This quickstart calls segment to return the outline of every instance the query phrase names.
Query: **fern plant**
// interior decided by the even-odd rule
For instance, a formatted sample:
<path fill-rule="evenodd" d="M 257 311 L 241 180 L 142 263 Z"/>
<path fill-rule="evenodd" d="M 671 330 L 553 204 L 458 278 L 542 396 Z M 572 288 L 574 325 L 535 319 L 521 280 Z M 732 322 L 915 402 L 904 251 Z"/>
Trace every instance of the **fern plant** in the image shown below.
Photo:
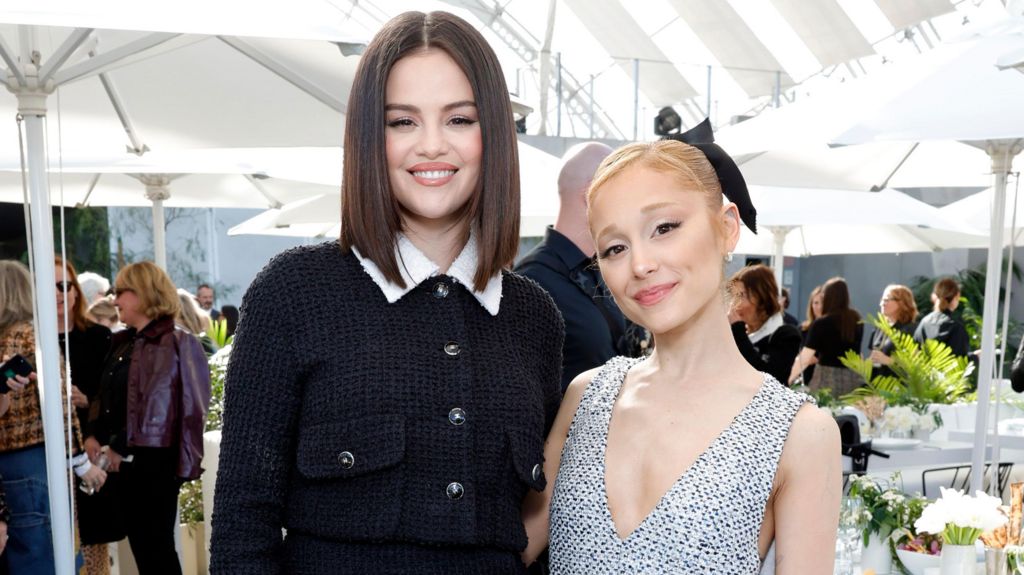
<path fill-rule="evenodd" d="M 861 357 L 856 351 L 850 350 L 841 359 L 843 365 L 860 375 L 866 384 L 843 397 L 844 401 L 851 403 L 872 396 L 882 397 L 889 406 L 908 405 L 922 412 L 928 404 L 950 404 L 971 392 L 968 377 L 973 370 L 973 365 L 968 358 L 955 355 L 949 346 L 936 340 L 926 340 L 923 346 L 919 346 L 910 335 L 893 328 L 881 314 L 868 317 L 870 321 L 892 341 L 895 347 L 889 367 L 894 375 L 872 375 L 873 365 L 870 359 Z"/>

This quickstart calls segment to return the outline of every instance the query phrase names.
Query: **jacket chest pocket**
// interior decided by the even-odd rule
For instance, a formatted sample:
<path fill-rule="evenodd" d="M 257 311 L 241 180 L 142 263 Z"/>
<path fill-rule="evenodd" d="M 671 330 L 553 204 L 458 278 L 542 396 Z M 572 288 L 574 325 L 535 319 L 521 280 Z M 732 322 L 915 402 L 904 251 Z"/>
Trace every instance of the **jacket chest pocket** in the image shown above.
<path fill-rule="evenodd" d="M 393 467 L 405 459 L 405 434 L 404 417 L 395 415 L 384 415 L 346 421 L 325 423 L 306 428 L 301 431 L 297 447 L 297 466 L 300 473 L 308 479 L 337 479 L 358 477 Z"/>

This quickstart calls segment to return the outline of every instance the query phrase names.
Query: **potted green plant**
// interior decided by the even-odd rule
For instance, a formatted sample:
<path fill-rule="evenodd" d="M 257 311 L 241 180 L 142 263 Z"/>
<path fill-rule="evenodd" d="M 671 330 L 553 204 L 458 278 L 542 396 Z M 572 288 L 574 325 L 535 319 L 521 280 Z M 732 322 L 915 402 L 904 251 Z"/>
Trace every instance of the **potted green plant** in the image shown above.
<path fill-rule="evenodd" d="M 873 568 L 877 572 L 883 573 L 890 572 L 894 566 L 902 573 L 906 572 L 896 553 L 897 547 L 907 544 L 915 539 L 914 523 L 920 516 L 928 501 L 919 495 L 909 496 L 896 487 L 900 482 L 900 474 L 894 474 L 887 485 L 869 476 L 855 476 L 851 481 L 849 496 L 860 501 L 860 522 L 864 547 L 861 563 L 863 569 Z"/>
<path fill-rule="evenodd" d="M 918 345 L 910 335 L 893 328 L 880 313 L 867 319 L 893 342 L 895 349 L 891 356 L 892 361 L 889 367 L 894 375 L 874 374 L 874 367 L 870 359 L 861 357 L 856 351 L 850 350 L 841 359 L 843 365 L 855 372 L 865 381 L 865 385 L 844 396 L 843 400 L 851 404 L 869 397 L 880 397 L 889 406 L 909 406 L 920 415 L 928 414 L 934 419 L 932 429 L 942 424 L 937 412 L 929 414 L 928 409 L 930 404 L 949 404 L 965 398 L 970 392 L 969 376 L 973 369 L 973 365 L 968 358 L 955 355 L 947 344 L 934 340 L 926 340 L 923 345 Z"/>

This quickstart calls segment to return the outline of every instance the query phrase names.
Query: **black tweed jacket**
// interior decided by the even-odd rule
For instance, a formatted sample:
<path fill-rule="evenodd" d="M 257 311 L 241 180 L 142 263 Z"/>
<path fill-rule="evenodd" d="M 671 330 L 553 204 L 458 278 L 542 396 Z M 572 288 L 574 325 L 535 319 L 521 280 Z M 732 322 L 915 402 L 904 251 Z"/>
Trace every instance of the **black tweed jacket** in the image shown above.
<path fill-rule="evenodd" d="M 215 573 L 512 573 L 523 569 L 517 553 L 526 546 L 519 508 L 528 489 L 542 489 L 545 483 L 541 470 L 544 437 L 558 409 L 563 323 L 550 297 L 530 279 L 504 272 L 500 312 L 492 317 L 465 287 L 446 276 L 433 277 L 391 305 L 351 253 L 343 253 L 334 242 L 290 250 L 273 259 L 252 284 L 244 298 L 226 381 L 226 404 L 213 519 L 211 570 Z"/>

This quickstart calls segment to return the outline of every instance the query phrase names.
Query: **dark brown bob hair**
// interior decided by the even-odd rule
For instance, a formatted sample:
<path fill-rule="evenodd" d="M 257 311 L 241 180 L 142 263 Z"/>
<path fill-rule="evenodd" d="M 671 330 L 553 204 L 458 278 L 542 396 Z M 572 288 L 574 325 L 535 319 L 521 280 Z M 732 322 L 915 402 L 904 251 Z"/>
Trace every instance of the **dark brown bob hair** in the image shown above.
<path fill-rule="evenodd" d="M 483 153 L 478 189 L 470 201 L 466 214 L 478 246 L 478 262 L 473 289 L 482 291 L 490 278 L 512 264 L 518 248 L 520 215 L 518 150 L 510 99 L 501 67 L 495 54 L 482 35 L 469 23 L 449 13 L 406 12 L 387 22 L 368 45 L 358 65 L 348 102 L 345 133 L 342 189 L 341 248 L 347 251 L 353 247 L 375 263 L 389 281 L 405 287 L 395 255 L 396 236 L 401 230 L 400 207 L 392 192 L 387 171 L 385 140 L 385 109 L 386 83 L 395 62 L 412 53 L 432 48 L 442 50 L 452 58 L 465 74 L 472 88 L 479 116 Z"/>

